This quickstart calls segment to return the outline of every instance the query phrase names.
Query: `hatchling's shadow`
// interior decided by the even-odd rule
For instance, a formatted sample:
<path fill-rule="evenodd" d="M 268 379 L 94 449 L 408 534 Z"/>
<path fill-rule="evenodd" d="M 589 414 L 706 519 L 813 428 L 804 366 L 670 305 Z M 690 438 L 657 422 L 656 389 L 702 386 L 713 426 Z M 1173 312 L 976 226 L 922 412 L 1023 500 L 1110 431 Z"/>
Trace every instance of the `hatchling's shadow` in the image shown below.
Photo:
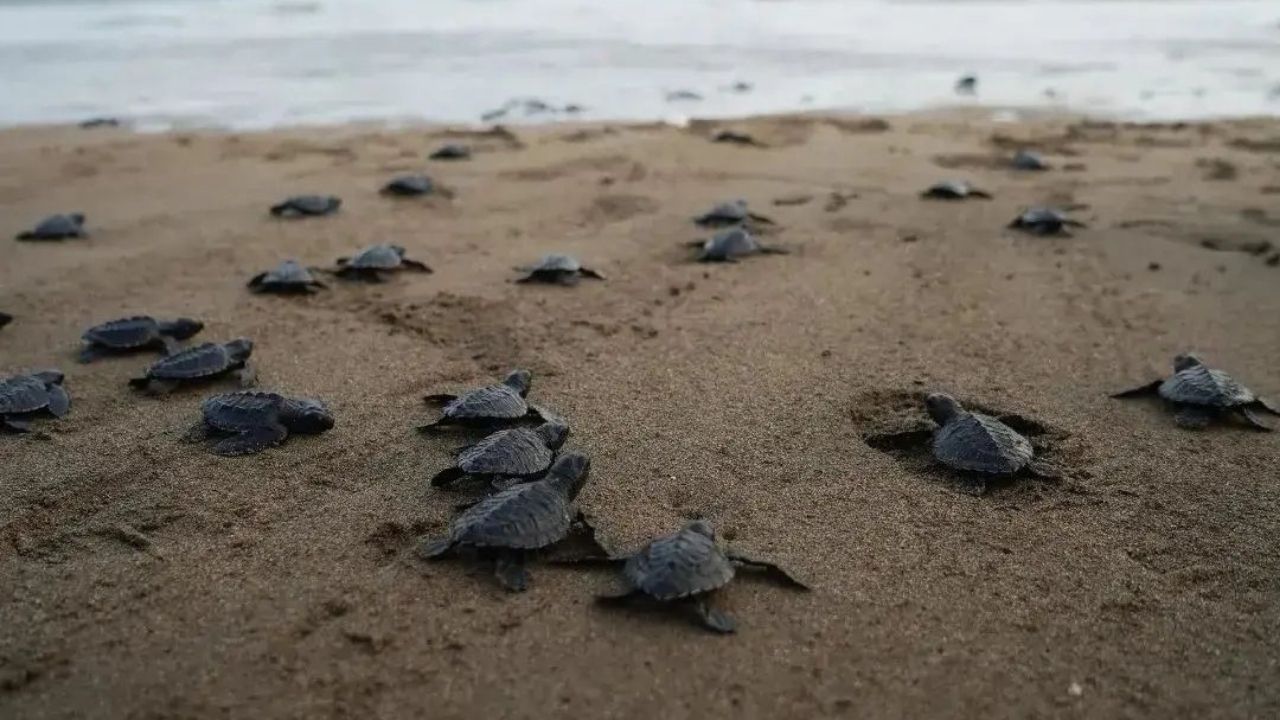
<path fill-rule="evenodd" d="M 1037 420 L 965 399 L 962 403 L 966 409 L 995 418 L 1025 437 L 1031 443 L 1037 461 L 1036 470 L 1007 475 L 960 471 L 944 466 L 933 457 L 931 444 L 936 425 L 929 417 L 924 407 L 925 391 L 872 391 L 855 399 L 853 418 L 860 426 L 860 435 L 867 445 L 892 457 L 912 473 L 969 494 L 981 495 L 1024 491 L 1030 488 L 1041 488 L 1065 477 L 1070 468 L 1061 447 L 1069 434 Z"/>

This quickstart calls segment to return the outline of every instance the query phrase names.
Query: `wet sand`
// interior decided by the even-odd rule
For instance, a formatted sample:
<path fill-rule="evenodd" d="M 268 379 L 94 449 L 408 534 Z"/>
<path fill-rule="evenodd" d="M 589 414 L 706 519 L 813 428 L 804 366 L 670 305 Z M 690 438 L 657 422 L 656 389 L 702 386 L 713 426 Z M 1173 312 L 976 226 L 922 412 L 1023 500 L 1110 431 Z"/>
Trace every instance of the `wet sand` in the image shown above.
<path fill-rule="evenodd" d="M 0 436 L 0 717 L 18 718 L 369 717 L 1269 717 L 1280 714 L 1276 637 L 1280 637 L 1280 437 L 1221 425 L 1199 434 L 1178 429 L 1158 403 L 1110 400 L 1107 393 L 1166 374 L 1173 354 L 1193 348 L 1261 393 L 1280 397 L 1280 268 L 1268 264 L 1280 219 L 1280 120 L 1243 120 L 1200 125 L 1124 126 L 1055 117 L 1001 125 L 960 112 L 872 119 L 787 116 L 729 123 L 768 144 L 761 149 L 709 143 L 712 125 L 523 128 L 516 138 L 354 127 L 247 134 L 134 135 L 124 130 L 20 129 L 0 132 L 0 235 L 12 236 L 51 211 L 85 211 L 91 239 L 48 244 L 8 243 L 0 273 L 0 309 L 17 318 L 0 332 L 0 372 L 55 366 L 67 371 L 73 411 L 29 436 Z M 420 396 L 488 383 L 515 366 L 534 371 L 533 398 L 567 415 L 574 429 L 568 446 L 591 453 L 594 473 L 579 502 L 614 547 L 628 551 L 698 515 L 711 519 L 735 547 L 777 560 L 814 585 L 805 595 L 742 576 L 718 600 L 740 622 L 737 636 L 713 637 L 679 615 L 597 608 L 590 598 L 611 584 L 606 570 L 536 565 L 528 593 L 506 594 L 479 563 L 419 561 L 415 543 L 446 528 L 455 497 L 427 486 L 462 437 L 424 438 L 411 428 L 432 413 Z M 125 387 L 150 356 L 75 365 L 79 333 L 93 323 L 139 312 L 204 319 L 200 341 L 252 337 L 262 387 L 327 399 L 339 417 L 335 429 L 245 458 L 218 458 L 180 439 L 214 385 L 152 400 Z M 1060 482 L 1019 481 L 976 497 L 910 452 L 877 450 L 866 438 L 923 421 L 922 392 L 938 389 L 995 412 L 1018 414 L 1068 476 Z M 318 266 L 377 241 L 398 243 L 437 272 L 291 298 L 250 295 L 243 283 L 287 256 Z M 690 262 L 684 243 L 705 235 L 689 219 L 715 201 L 737 197 L 778 221 L 768 239 L 793 253 L 713 266 Z M 513 268 L 550 251 L 570 252 L 608 278 L 570 288 L 515 285 Z M 1069 238 L 1035 238 L 1003 229 L 1023 205 L 1064 204 L 1090 226 Z M 346 201 L 336 217 L 285 222 L 268 218 L 267 206 L 294 192 L 336 193 Z M 425 168 L 456 197 L 392 202 L 375 192 L 391 174 Z M 996 195 L 992 201 L 922 202 L 917 192 L 943 177 L 963 177 Z M 1020 146 L 1041 149 L 1055 170 L 1015 174 L 997 162 Z M 435 145 L 459 138 L 477 148 L 471 162 L 425 163 Z"/>

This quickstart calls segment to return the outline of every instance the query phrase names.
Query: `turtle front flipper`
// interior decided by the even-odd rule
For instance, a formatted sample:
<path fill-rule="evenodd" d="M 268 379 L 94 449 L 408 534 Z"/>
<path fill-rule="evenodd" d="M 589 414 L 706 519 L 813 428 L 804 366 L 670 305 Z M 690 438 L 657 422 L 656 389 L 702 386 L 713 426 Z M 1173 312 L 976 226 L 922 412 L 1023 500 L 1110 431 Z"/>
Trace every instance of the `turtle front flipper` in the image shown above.
<path fill-rule="evenodd" d="M 752 568 L 762 570 L 770 578 L 783 585 L 806 591 L 810 589 L 807 584 L 799 580 L 777 564 L 770 562 L 753 558 L 734 551 L 726 551 L 726 555 L 731 561 Z"/>
<path fill-rule="evenodd" d="M 432 487 L 447 487 L 452 485 L 467 476 L 467 473 L 459 467 L 451 467 L 438 472 L 431 480 Z"/>
<path fill-rule="evenodd" d="M 209 439 L 212 435 L 210 428 L 202 419 L 190 427 L 183 435 L 181 441 L 189 443 L 198 443 Z"/>
<path fill-rule="evenodd" d="M 85 344 L 76 358 L 79 363 L 86 364 L 93 362 L 106 356 L 108 354 L 100 347 L 93 344 Z"/>
<path fill-rule="evenodd" d="M 451 402 L 457 398 L 457 396 L 452 394 L 432 394 L 424 396 L 423 400 L 428 403 L 433 404 L 445 404 Z"/>
<path fill-rule="evenodd" d="M 436 559 L 444 557 L 452 551 L 454 547 L 454 543 L 450 537 L 446 536 L 438 539 L 426 541 L 422 543 L 419 549 L 419 554 L 426 559 Z"/>
<path fill-rule="evenodd" d="M 1035 477 L 1044 480 L 1056 481 L 1064 479 L 1064 475 L 1063 470 L 1051 463 L 1037 458 L 1032 460 L 1026 467 L 1026 472 Z"/>
<path fill-rule="evenodd" d="M 249 388 L 254 387 L 257 383 L 257 375 L 256 366 L 246 362 L 236 373 L 236 377 L 239 384 L 242 388 Z"/>
<path fill-rule="evenodd" d="M 172 337 L 168 336 L 163 336 L 156 342 L 156 348 L 163 356 L 169 356 L 181 351 L 182 347 L 181 343 Z"/>
<path fill-rule="evenodd" d="M 721 634 L 733 634 L 736 630 L 736 623 L 732 618 L 722 611 L 712 606 L 707 598 L 701 597 L 694 600 L 692 604 L 695 613 L 705 628 Z"/>
<path fill-rule="evenodd" d="M 30 420 L 26 418 L 6 417 L 2 417 L 0 422 L 5 428 L 13 432 L 22 433 L 27 433 L 32 431 L 32 426 Z"/>
<path fill-rule="evenodd" d="M 1253 407 L 1247 405 L 1239 408 L 1239 412 L 1242 418 L 1254 429 L 1266 432 L 1273 432 L 1274 428 L 1262 422 L 1255 412 Z"/>
<path fill-rule="evenodd" d="M 415 260 L 405 259 L 401 259 L 401 265 L 406 268 L 418 272 L 429 273 L 427 274 L 434 273 L 432 269 L 424 263 Z"/>
<path fill-rule="evenodd" d="M 784 255 L 792 253 L 789 249 L 780 246 L 760 245 L 758 248 L 758 252 L 762 254 L 771 254 Z"/>
<path fill-rule="evenodd" d="M 69 393 L 60 385 L 50 385 L 46 388 L 48 397 L 47 408 L 50 413 L 56 417 L 60 418 L 66 415 L 69 411 L 71 403 Z"/>
<path fill-rule="evenodd" d="M 294 210 L 292 205 L 288 202 L 282 202 L 284 203 L 277 204 L 270 207 L 269 211 L 272 216 L 281 217 L 289 213 Z"/>
<path fill-rule="evenodd" d="M 1174 419 L 1176 424 L 1185 429 L 1197 430 L 1206 428 L 1214 418 L 1216 413 L 1212 409 L 1194 405 L 1184 405 L 1178 409 Z"/>
<path fill-rule="evenodd" d="M 1156 380 L 1149 383 L 1139 386 L 1111 394 L 1110 397 L 1115 398 L 1124 398 L 1137 397 L 1156 393 L 1164 380 Z"/>
<path fill-rule="evenodd" d="M 268 274 L 269 273 L 263 272 L 255 276 L 248 281 L 247 286 L 251 291 L 258 292 L 262 292 L 265 290 L 264 281 Z"/>
<path fill-rule="evenodd" d="M 243 431 L 233 436 L 218 442 L 213 446 L 212 451 L 216 454 L 224 456 L 240 456 L 254 454 L 268 448 L 279 444 L 284 441 L 288 434 L 287 429 L 281 424 L 272 424 L 254 427 Z"/>
<path fill-rule="evenodd" d="M 747 214 L 747 217 L 750 221 L 766 225 L 772 225 L 777 224 L 771 217 L 752 212 Z"/>
<path fill-rule="evenodd" d="M 642 592 L 636 588 L 629 585 L 617 587 L 596 595 L 595 600 L 598 604 L 607 605 L 623 605 L 640 596 Z"/>
<path fill-rule="evenodd" d="M 1276 416 L 1280 416 L 1280 407 L 1263 398 L 1259 397 L 1247 406 L 1245 406 L 1252 410 L 1264 412 Z"/>
<path fill-rule="evenodd" d="M 987 191 L 970 188 L 968 192 L 968 196 L 981 199 L 993 199 L 993 195 Z"/>
<path fill-rule="evenodd" d="M 605 278 L 603 275 L 596 271 L 588 268 L 581 268 L 579 272 L 582 277 L 599 280 L 604 280 Z"/>
<path fill-rule="evenodd" d="M 518 550 L 499 553 L 495 559 L 494 574 L 501 585 L 510 592 L 522 592 L 527 589 L 529 581 L 529 574 L 525 566 L 524 554 Z"/>

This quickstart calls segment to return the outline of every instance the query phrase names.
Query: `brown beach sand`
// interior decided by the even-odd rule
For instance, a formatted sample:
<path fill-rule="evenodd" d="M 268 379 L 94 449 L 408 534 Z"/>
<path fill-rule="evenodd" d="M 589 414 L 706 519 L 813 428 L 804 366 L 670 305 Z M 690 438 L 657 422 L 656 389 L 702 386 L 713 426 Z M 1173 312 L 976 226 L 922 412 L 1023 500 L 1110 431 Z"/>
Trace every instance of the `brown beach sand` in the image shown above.
<path fill-rule="evenodd" d="M 1058 118 L 1003 124 L 952 112 L 887 119 L 788 117 L 732 122 L 770 145 L 762 150 L 709 143 L 709 127 L 562 127 L 520 131 L 518 143 L 477 136 L 473 161 L 429 164 L 456 199 L 390 202 L 374 192 L 391 173 L 418 169 L 445 131 L 345 129 L 137 136 L 122 130 L 23 129 L 0 132 L 0 235 L 11 236 L 50 211 L 86 211 L 92 239 L 51 244 L 8 243 L 0 273 L 0 307 L 18 318 L 0 332 L 0 372 L 59 365 L 75 402 L 71 415 L 31 436 L 0 438 L 0 718 L 709 717 L 1266 718 L 1280 715 L 1280 437 L 1228 427 L 1182 432 L 1156 403 L 1111 401 L 1107 392 L 1165 373 L 1172 354 L 1193 347 L 1261 392 L 1280 397 L 1280 271 L 1249 246 L 1279 237 L 1280 120 L 1177 126 L 1121 126 Z M 590 597 L 610 582 L 604 571 L 536 565 L 530 592 L 506 595 L 477 564 L 420 562 L 414 542 L 446 527 L 453 498 L 426 486 L 458 439 L 424 439 L 410 428 L 428 414 L 420 395 L 486 383 L 519 365 L 535 372 L 533 396 L 566 414 L 595 467 L 580 504 L 621 550 L 704 513 L 739 547 L 784 563 L 815 586 L 805 595 L 742 577 L 719 600 L 741 625 L 736 637 L 712 637 L 675 615 L 596 608 Z M 244 459 L 221 459 L 180 441 L 208 388 L 158 400 L 135 396 L 124 384 L 150 357 L 73 364 L 82 328 L 137 311 L 205 319 L 204 339 L 254 338 L 262 386 L 328 399 L 339 415 L 336 429 Z M 919 420 L 918 395 L 929 388 L 1043 424 L 1048 451 L 1070 471 L 1063 483 L 1022 482 L 976 498 L 927 468 L 868 446 L 863 435 Z M 396 241 L 437 270 L 375 286 L 341 284 L 309 299 L 252 296 L 243 282 L 285 256 L 320 265 L 373 241 Z M 691 263 L 681 243 L 701 236 L 688 219 L 714 201 L 739 196 L 774 217 L 792 254 L 712 267 Z M 512 267 L 551 251 L 571 252 L 609 277 L 571 289 L 514 285 Z M 1091 227 L 1072 238 L 1036 239 L 1002 229 L 1023 204 L 1069 204 Z M 265 207 L 290 193 L 341 194 L 343 212 L 325 220 L 271 221 Z M 997 195 L 991 202 L 925 203 L 915 196 L 929 181 L 964 176 Z M 1042 149 L 1055 171 L 1016 175 L 992 162 L 1021 145 Z"/>

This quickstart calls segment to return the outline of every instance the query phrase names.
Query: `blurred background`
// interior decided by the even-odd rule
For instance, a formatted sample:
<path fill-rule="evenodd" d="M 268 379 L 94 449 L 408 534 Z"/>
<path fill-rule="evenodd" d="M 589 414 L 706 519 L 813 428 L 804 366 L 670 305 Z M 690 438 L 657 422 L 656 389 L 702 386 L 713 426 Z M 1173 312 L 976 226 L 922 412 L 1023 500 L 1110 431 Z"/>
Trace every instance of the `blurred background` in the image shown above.
<path fill-rule="evenodd" d="M 993 106 L 1048 106 L 1144 120 L 1270 114 L 1280 111 L 1280 2 L 1274 0 L 62 0 L 0 0 L 0 124 L 80 121 L 93 116 L 117 116 L 145 130 L 201 125 L 244 128 L 352 121 L 543 122 L 556 119 L 675 119 L 814 109 L 887 112 L 969 102 Z M 958 95 L 955 81 L 968 73 L 977 77 L 976 94 Z"/>

